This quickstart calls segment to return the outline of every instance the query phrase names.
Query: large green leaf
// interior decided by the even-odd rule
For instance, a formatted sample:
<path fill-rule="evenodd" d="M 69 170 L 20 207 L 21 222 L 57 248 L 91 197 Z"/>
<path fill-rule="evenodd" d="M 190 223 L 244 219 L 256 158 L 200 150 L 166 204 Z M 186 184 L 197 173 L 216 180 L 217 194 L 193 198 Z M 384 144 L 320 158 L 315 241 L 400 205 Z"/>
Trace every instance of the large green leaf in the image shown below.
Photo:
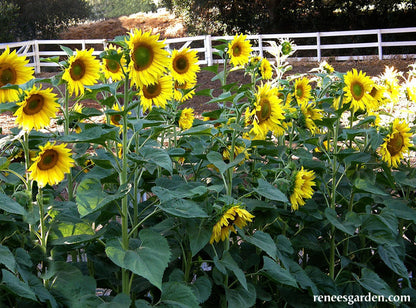
<path fill-rule="evenodd" d="M 402 277 L 408 280 L 409 276 L 407 269 L 402 260 L 399 256 L 397 252 L 397 247 L 393 247 L 389 245 L 380 245 L 378 248 L 378 254 L 385 264 L 397 274 Z"/>
<path fill-rule="evenodd" d="M 373 214 L 369 214 L 364 217 L 360 233 L 364 234 L 370 239 L 374 241 L 379 244 L 388 244 L 393 246 L 397 246 L 396 239 L 398 232 L 398 222 L 396 216 L 389 210 L 383 209 L 381 213 L 377 215 Z"/>
<path fill-rule="evenodd" d="M 283 268 L 277 263 L 275 261 L 268 257 L 264 256 L 263 258 L 264 264 L 262 270 L 263 273 L 271 279 L 276 282 L 280 284 L 291 286 L 295 288 L 299 288 L 295 278 L 291 275 L 289 271 Z"/>
<path fill-rule="evenodd" d="M 217 257 L 214 257 L 214 262 L 217 268 L 224 274 L 226 274 L 226 272 L 225 268 L 231 270 L 237 278 L 240 283 L 243 287 L 243 288 L 247 290 L 247 283 L 245 275 L 238 265 L 234 260 L 231 255 L 227 250 L 223 255 L 222 259 L 220 260 L 219 261 Z"/>
<path fill-rule="evenodd" d="M 153 147 L 143 147 L 139 152 L 139 153 L 145 161 L 153 163 L 168 171 L 171 173 L 173 172 L 173 166 L 172 161 L 168 153 L 165 149 Z"/>
<path fill-rule="evenodd" d="M 14 256 L 10 250 L 9 249 L 9 248 L 0 244 L 0 264 L 2 264 L 6 266 L 10 271 L 15 272 L 16 265 L 16 261 Z"/>
<path fill-rule="evenodd" d="M 226 297 L 228 305 L 228 308 L 232 308 L 251 307 L 255 305 L 256 301 L 256 291 L 255 287 L 251 284 L 248 284 L 247 289 L 242 288 L 244 287 L 239 286 L 238 288 L 234 289 L 226 289 Z"/>
<path fill-rule="evenodd" d="M 125 250 L 122 246 L 121 241 L 117 239 L 108 242 L 105 250 L 107 255 L 116 265 L 129 270 L 136 274 L 145 278 L 151 283 L 162 290 L 162 281 L 164 270 L 167 268 L 171 253 L 169 247 L 167 240 L 161 235 L 148 229 L 140 230 L 139 237 L 141 242 L 138 248 Z"/>
<path fill-rule="evenodd" d="M 167 213 L 175 216 L 187 218 L 201 218 L 208 217 L 207 213 L 201 209 L 198 203 L 191 200 L 183 199 L 174 199 L 168 202 L 161 203 L 157 206 Z"/>
<path fill-rule="evenodd" d="M 186 308 L 190 308 L 199 307 L 199 303 L 196 297 L 191 288 L 182 283 L 173 281 L 175 282 L 167 282 L 163 284 L 162 289 L 162 293 L 160 301 L 161 301 L 161 307 L 169 307 Z"/>
<path fill-rule="evenodd" d="M 276 259 L 277 255 L 277 250 L 276 245 L 271 236 L 267 233 L 261 231 L 257 231 L 251 236 L 245 236 L 243 237 L 245 241 L 252 244 L 266 252 L 271 258 Z"/>
<path fill-rule="evenodd" d="M 393 290 L 390 287 L 385 281 L 381 279 L 381 277 L 371 270 L 366 268 L 363 268 L 361 273 L 361 277 L 359 277 L 355 274 L 353 272 L 353 276 L 362 287 L 371 292 L 378 295 L 382 295 L 386 297 L 390 296 L 395 294 Z"/>
<path fill-rule="evenodd" d="M 212 286 L 210 279 L 206 276 L 201 276 L 196 279 L 194 283 L 191 284 L 191 288 L 193 289 L 193 292 L 196 296 L 199 302 L 199 303 L 203 303 L 209 298 L 211 294 Z"/>
<path fill-rule="evenodd" d="M 9 213 L 23 215 L 23 216 L 27 214 L 25 209 L 18 203 L 6 195 L 2 193 L 0 193 L 0 209 L 1 209 Z"/>
<path fill-rule="evenodd" d="M 284 194 L 277 188 L 268 182 L 262 179 L 258 179 L 258 187 L 253 189 L 257 192 L 257 193 L 264 197 L 271 200 L 278 201 L 286 203 L 288 200 L 285 194 Z"/>
<path fill-rule="evenodd" d="M 189 234 L 190 247 L 192 254 L 192 256 L 194 256 L 203 248 L 207 245 L 210 239 L 211 235 L 211 230 L 209 230 L 203 227 L 198 227 L 194 229 L 193 228 L 194 232 Z M 194 231 L 197 230 L 196 232 Z"/>
<path fill-rule="evenodd" d="M 118 140 L 119 130 L 117 127 L 112 127 L 104 125 L 94 124 L 90 127 L 86 126 L 85 130 L 78 134 L 72 133 L 74 134 L 66 135 L 60 137 L 60 141 L 70 143 L 80 143 L 78 142 L 94 143 L 104 145 L 108 140 L 112 140 L 116 141 Z"/>
<path fill-rule="evenodd" d="M 111 302 L 109 302 L 103 303 L 98 306 L 98 308 L 130 308 L 131 306 L 131 300 L 128 294 L 120 293 L 113 298 Z"/>
<path fill-rule="evenodd" d="M 100 180 L 93 178 L 86 178 L 82 180 L 77 189 L 76 199 L 78 210 L 81 216 L 84 217 L 99 210 L 108 204 L 113 201 L 118 200 L 125 196 L 129 191 L 131 187 L 131 184 L 119 187 L 118 191 L 114 194 L 108 194 L 104 192 L 101 185 Z"/>
<path fill-rule="evenodd" d="M 337 214 L 335 210 L 331 208 L 326 208 L 324 212 L 325 215 L 329 222 L 338 229 L 350 235 L 354 235 L 354 234 L 356 230 L 360 225 L 360 220 L 359 216 L 355 213 L 352 212 L 347 214 L 345 221 L 341 221 L 337 218 Z"/>
<path fill-rule="evenodd" d="M 362 178 L 358 178 L 354 180 L 354 187 L 357 189 L 367 192 L 377 195 L 387 196 L 388 194 L 380 188 L 366 179 Z"/>
<path fill-rule="evenodd" d="M 21 297 L 33 300 L 33 301 L 37 301 L 36 295 L 35 293 L 26 282 L 22 281 L 9 271 L 5 269 L 2 269 L 2 282 L 10 292 L 20 297 Z"/>

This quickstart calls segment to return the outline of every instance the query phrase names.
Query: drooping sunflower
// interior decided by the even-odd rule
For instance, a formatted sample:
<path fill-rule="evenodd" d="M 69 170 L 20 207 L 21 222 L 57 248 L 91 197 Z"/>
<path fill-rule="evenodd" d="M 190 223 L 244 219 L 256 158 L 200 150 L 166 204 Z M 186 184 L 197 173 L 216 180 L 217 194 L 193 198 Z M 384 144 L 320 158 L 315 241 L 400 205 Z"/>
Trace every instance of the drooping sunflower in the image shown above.
<path fill-rule="evenodd" d="M 153 105 L 157 107 L 165 108 L 166 102 L 173 98 L 173 84 L 172 80 L 170 76 L 165 75 L 159 78 L 152 84 L 147 85 L 143 85 L 140 90 L 141 104 L 143 111 L 151 110 Z"/>
<path fill-rule="evenodd" d="M 173 50 L 171 55 L 171 59 L 170 72 L 174 80 L 179 84 L 183 84 L 187 82 L 191 82 L 197 78 L 196 74 L 200 71 L 200 66 L 196 63 L 198 62 L 197 51 L 186 48 L 181 50 Z"/>
<path fill-rule="evenodd" d="M 216 242 L 223 241 L 229 237 L 231 232 L 237 233 L 236 232 L 235 226 L 241 229 L 247 225 L 247 222 L 252 222 L 254 216 L 244 209 L 239 205 L 234 205 L 226 211 L 222 215 L 213 228 L 212 233 L 210 240 L 210 244 Z"/>
<path fill-rule="evenodd" d="M 141 30 L 135 29 L 133 33 L 129 32 L 130 38 L 129 36 L 128 44 L 130 51 L 130 56 L 131 60 L 128 67 L 130 78 L 133 84 L 139 87 L 155 83 L 159 77 L 163 75 L 169 65 L 170 60 L 169 57 L 169 52 L 165 49 L 165 45 L 164 41 L 158 41 L 160 35 L 151 35 L 151 32 L 143 32 Z"/>
<path fill-rule="evenodd" d="M 281 135 L 284 131 L 281 125 L 281 120 L 285 119 L 284 113 L 282 105 L 282 100 L 278 96 L 278 90 L 275 88 L 271 88 L 269 84 L 265 84 L 258 87 L 256 95 L 255 109 L 249 113 L 249 117 L 254 116 L 253 120 L 251 121 L 253 125 L 251 132 L 255 134 L 255 139 L 264 139 L 269 131 L 270 131 L 277 135 Z"/>
<path fill-rule="evenodd" d="M 232 158 L 236 158 L 239 154 L 243 153 L 245 157 L 246 160 L 249 159 L 249 155 L 246 148 L 244 146 L 236 145 L 234 147 L 234 157 Z M 230 158 L 231 146 L 228 146 L 228 147 L 224 149 L 222 153 L 224 161 L 230 161 Z M 244 160 L 239 163 L 241 164 L 245 163 L 244 162 Z"/>
<path fill-rule="evenodd" d="M 272 67 L 269 61 L 265 58 L 264 57 L 261 61 L 261 63 L 259 69 L 263 80 L 264 79 L 271 79 L 273 75 L 273 72 Z"/>
<path fill-rule="evenodd" d="M 345 99 L 346 103 L 351 102 L 351 108 L 354 113 L 358 110 L 365 110 L 370 104 L 372 100 L 370 93 L 373 87 L 374 83 L 366 74 L 361 71 L 359 72 L 355 69 L 351 70 L 353 71 L 348 71 L 344 77 L 345 86 L 343 89 L 345 93 Z"/>
<path fill-rule="evenodd" d="M 194 119 L 194 110 L 191 108 L 184 108 L 184 109 L 180 111 L 179 124 L 180 127 L 184 130 L 186 130 L 192 127 Z"/>
<path fill-rule="evenodd" d="M 311 92 L 312 87 L 309 83 L 309 79 L 305 77 L 301 78 L 296 79 L 294 86 L 294 97 L 295 97 L 297 101 L 299 106 L 303 105 L 301 104 L 306 104 L 310 101 L 312 97 Z"/>
<path fill-rule="evenodd" d="M 120 112 L 124 110 L 124 108 L 122 105 L 121 109 L 117 103 L 115 103 L 112 107 L 112 109 L 118 113 L 110 114 L 109 120 L 110 118 L 110 124 L 111 124 L 120 128 L 122 128 L 123 124 L 121 121 L 122 119 L 122 115 L 119 113 L 118 112 Z"/>
<path fill-rule="evenodd" d="M 195 90 L 193 89 L 196 85 L 197 82 L 196 79 L 191 81 L 180 84 L 179 83 L 175 81 L 174 84 L 174 98 L 176 101 L 183 102 L 191 98 L 195 95 Z"/>
<path fill-rule="evenodd" d="M 52 93 L 53 88 L 48 88 L 44 90 L 35 86 L 31 90 L 25 91 L 25 97 L 23 101 L 18 103 L 19 108 L 14 114 L 16 117 L 15 124 L 27 131 L 34 129 L 39 130 L 49 125 L 51 118 L 55 117 L 59 109 L 59 105 L 57 101 L 56 93 Z"/>
<path fill-rule="evenodd" d="M 109 54 L 114 56 L 114 58 L 103 58 L 101 64 L 101 70 L 104 74 L 104 75 L 107 80 L 111 80 L 115 82 L 124 79 L 124 72 L 127 70 L 126 65 L 126 60 L 123 55 L 122 49 L 111 44 L 104 50 Z M 119 61 L 115 60 L 119 58 Z"/>
<path fill-rule="evenodd" d="M 9 47 L 6 47 L 5 51 L 0 55 L 0 99 L 0 103 L 9 102 L 13 102 L 18 100 L 19 91 L 14 89 L 1 89 L 4 86 L 8 84 L 16 85 L 20 85 L 25 83 L 32 79 L 34 72 L 34 68 L 25 66 L 30 62 L 26 57 L 17 55 L 15 50 L 10 53 Z"/>
<path fill-rule="evenodd" d="M 302 114 L 301 119 L 305 126 L 311 131 L 312 135 L 315 135 L 317 129 L 317 125 L 315 123 L 316 120 L 322 120 L 323 116 L 323 111 L 322 109 L 314 108 L 316 107 L 315 103 L 308 103 L 310 104 L 305 104 L 301 105 L 301 110 Z"/>
<path fill-rule="evenodd" d="M 316 176 L 312 170 L 305 170 L 302 166 L 300 171 L 299 169 L 295 174 L 292 192 L 290 196 L 290 201 L 293 209 L 298 211 L 299 206 L 302 206 L 306 203 L 304 199 L 308 199 L 312 198 L 314 191 L 312 187 L 316 185 L 314 180 Z"/>
<path fill-rule="evenodd" d="M 389 167 L 393 166 L 393 167 L 397 168 L 400 161 L 403 157 L 403 154 L 408 152 L 411 145 L 410 142 L 411 133 L 409 133 L 410 129 L 408 125 L 405 121 L 401 121 L 397 117 L 393 122 L 390 134 L 387 135 L 384 141 L 379 150 L 381 156 L 383 161 L 387 163 Z"/>
<path fill-rule="evenodd" d="M 228 44 L 228 54 L 230 58 L 230 63 L 234 66 L 243 66 L 248 63 L 250 54 L 252 51 L 251 44 L 248 39 L 247 41 L 247 36 L 245 35 L 239 34 L 241 35 L 235 35 L 234 39 Z"/>
<path fill-rule="evenodd" d="M 71 168 L 74 166 L 74 161 L 71 157 L 71 150 L 67 148 L 65 144 L 56 145 L 55 142 L 53 143 L 48 142 L 45 146 L 40 146 L 40 151 L 38 155 L 31 166 L 28 170 L 30 173 L 29 178 L 38 182 L 39 187 L 43 187 L 47 185 L 54 185 L 60 183 L 64 178 L 66 173 L 69 173 Z"/>
<path fill-rule="evenodd" d="M 368 104 L 367 107 L 368 111 L 375 111 L 379 109 L 383 102 L 385 89 L 384 87 L 375 83 L 374 83 L 370 92 L 369 93 L 371 97 L 371 99 Z"/>
<path fill-rule="evenodd" d="M 69 66 L 65 70 L 63 74 L 62 79 L 68 83 L 68 90 L 70 95 L 75 94 L 75 96 L 84 94 L 85 86 L 90 86 L 95 84 L 99 78 L 100 63 L 98 59 L 92 55 L 94 49 L 92 48 L 88 50 L 76 50 L 76 53 L 69 58 Z"/>

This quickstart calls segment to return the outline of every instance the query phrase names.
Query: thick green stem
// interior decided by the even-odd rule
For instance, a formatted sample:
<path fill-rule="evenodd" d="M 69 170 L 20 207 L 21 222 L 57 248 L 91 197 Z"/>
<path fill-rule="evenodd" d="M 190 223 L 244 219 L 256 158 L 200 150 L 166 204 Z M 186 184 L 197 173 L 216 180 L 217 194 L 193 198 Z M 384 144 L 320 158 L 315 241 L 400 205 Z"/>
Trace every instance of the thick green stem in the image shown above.
<path fill-rule="evenodd" d="M 37 197 L 38 205 L 39 209 L 40 223 L 40 245 L 43 253 L 46 257 L 47 249 L 47 235 L 45 223 L 45 219 L 46 219 L 44 210 L 43 197 L 43 192 L 40 188 Z"/>
<path fill-rule="evenodd" d="M 64 106 L 64 112 L 63 110 L 64 116 L 64 134 L 65 136 L 69 135 L 69 124 L 70 119 L 69 114 L 69 93 L 67 85 L 65 89 Z M 68 184 L 68 199 L 70 202 L 73 198 L 73 181 L 71 172 L 69 172 L 67 176 Z"/>

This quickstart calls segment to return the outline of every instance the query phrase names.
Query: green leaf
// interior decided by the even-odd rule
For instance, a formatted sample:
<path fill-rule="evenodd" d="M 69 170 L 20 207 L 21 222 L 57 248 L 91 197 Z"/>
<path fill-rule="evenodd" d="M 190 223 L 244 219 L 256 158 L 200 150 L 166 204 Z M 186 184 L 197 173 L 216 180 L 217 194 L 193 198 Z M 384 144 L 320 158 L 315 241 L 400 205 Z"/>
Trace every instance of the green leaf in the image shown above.
<path fill-rule="evenodd" d="M 266 252 L 272 259 L 276 259 L 277 255 L 277 250 L 276 245 L 271 236 L 267 233 L 261 231 L 257 231 L 252 235 L 254 236 L 245 236 L 243 237 L 245 241 L 252 244 Z"/>
<path fill-rule="evenodd" d="M 247 283 L 244 272 L 242 271 L 238 265 L 234 260 L 231 255 L 227 250 L 226 253 L 225 251 L 221 260 L 214 258 L 215 265 L 219 268 L 219 270 L 225 274 L 224 271 L 223 267 L 224 267 L 232 271 L 237 278 L 238 280 L 245 290 L 247 290 Z"/>
<path fill-rule="evenodd" d="M 99 179 L 94 178 L 86 178 L 82 180 L 77 189 L 76 200 L 78 211 L 82 217 L 84 217 L 99 210 L 105 206 L 113 201 L 118 200 L 122 198 L 129 192 L 131 188 L 131 184 L 119 187 L 118 191 L 114 194 L 110 195 L 103 191 L 102 186 Z"/>
<path fill-rule="evenodd" d="M 211 295 L 212 285 L 210 279 L 206 276 L 201 276 L 196 279 L 194 283 L 192 283 L 190 287 L 192 288 L 193 292 L 196 296 L 200 304 L 204 303 L 210 296 Z"/>
<path fill-rule="evenodd" d="M 164 270 L 167 268 L 171 253 L 169 247 L 167 240 L 161 235 L 148 229 L 142 229 L 139 234 L 141 242 L 138 248 L 125 250 L 122 246 L 121 240 L 113 240 L 107 243 L 105 251 L 107 255 L 116 265 L 129 270 L 136 274 L 145 278 L 156 287 L 162 290 L 162 281 Z"/>
<path fill-rule="evenodd" d="M 223 157 L 220 153 L 212 151 L 207 154 L 207 158 L 209 162 L 213 164 L 218 169 L 221 174 L 224 174 L 227 169 L 228 169 L 228 165 L 224 162 Z"/>
<path fill-rule="evenodd" d="M 202 125 L 194 126 L 180 133 L 182 134 L 179 135 L 207 135 L 211 136 L 215 134 L 217 131 L 218 130 L 214 129 L 213 125 L 209 124 L 206 124 Z"/>
<path fill-rule="evenodd" d="M 371 193 L 377 195 L 388 196 L 388 194 L 381 189 L 375 185 L 371 183 L 367 180 L 362 178 L 358 178 L 354 180 L 354 184 L 355 188 L 363 191 Z"/>
<path fill-rule="evenodd" d="M 121 293 L 119 294 L 118 294 L 113 298 L 111 302 L 109 302 L 103 303 L 98 306 L 98 308 L 107 308 L 105 307 L 112 308 L 130 308 L 131 306 L 131 300 L 128 294 Z"/>
<path fill-rule="evenodd" d="M 258 187 L 253 190 L 257 192 L 257 193 L 266 198 L 272 200 L 286 203 L 288 200 L 286 196 L 277 188 L 268 182 L 262 179 L 258 179 Z"/>
<path fill-rule="evenodd" d="M 207 245 L 210 239 L 211 235 L 211 230 L 201 227 L 199 227 L 195 229 L 198 230 L 196 234 L 195 233 L 189 233 L 190 248 L 192 253 L 192 257 L 193 257 L 203 248 Z"/>
<path fill-rule="evenodd" d="M 351 216 L 350 219 L 346 218 L 347 219 L 343 222 L 339 221 L 337 217 L 337 214 L 335 210 L 327 207 L 324 212 L 325 215 L 329 222 L 338 229 L 350 235 L 354 235 L 356 228 L 360 225 L 358 224 L 357 226 L 357 219 L 359 220 L 358 214 L 354 213 L 347 213 Z"/>
<path fill-rule="evenodd" d="M 63 45 L 60 45 L 60 48 L 69 56 L 73 56 L 74 52 L 73 54 L 73 50 Z"/>
<path fill-rule="evenodd" d="M 406 267 L 401 259 L 397 253 L 397 247 L 395 247 L 388 245 L 381 245 L 379 246 L 378 247 L 378 253 L 380 257 L 387 266 L 397 274 L 402 277 L 409 280 L 409 276 L 408 271 Z"/>
<path fill-rule="evenodd" d="M 175 216 L 187 218 L 204 218 L 209 216 L 203 209 L 201 209 L 198 203 L 194 201 L 185 199 L 174 199 L 167 202 L 162 202 L 157 206 L 165 212 Z"/>
<path fill-rule="evenodd" d="M 162 292 L 161 299 L 162 307 L 171 307 L 186 308 L 190 308 L 199 307 L 199 303 L 196 297 L 191 288 L 182 283 L 176 282 L 165 282 L 162 287 Z"/>
<path fill-rule="evenodd" d="M 22 281 L 9 271 L 5 269 L 2 269 L 2 282 L 10 292 L 20 297 L 21 297 L 33 300 L 33 301 L 37 301 L 36 295 L 33 290 L 32 290 L 28 284 Z"/>
<path fill-rule="evenodd" d="M 383 280 L 377 274 L 371 270 L 366 268 L 363 268 L 361 272 L 361 278 L 356 275 L 357 274 L 352 274 L 356 280 L 362 287 L 371 292 L 378 295 L 382 295 L 386 297 L 390 296 L 395 294 L 388 284 Z"/>
<path fill-rule="evenodd" d="M 251 307 L 255 305 L 256 301 L 256 291 L 255 287 L 251 284 L 248 284 L 247 289 L 242 288 L 244 287 L 239 286 L 238 288 L 234 289 L 226 289 L 226 297 L 228 305 L 228 308 L 234 308 Z"/>
<path fill-rule="evenodd" d="M 416 209 L 409 207 L 405 201 L 404 203 L 404 200 L 389 198 L 383 198 L 383 199 L 379 201 L 386 206 L 399 218 L 412 221 L 416 224 Z"/>
<path fill-rule="evenodd" d="M 25 209 L 18 203 L 6 195 L 2 193 L 0 193 L 0 209 L 1 209 L 9 213 L 16 214 L 24 216 L 28 214 L 27 213 Z"/>
<path fill-rule="evenodd" d="M 383 209 L 383 210 L 379 215 L 373 214 L 369 214 L 364 217 L 360 232 L 365 235 L 370 239 L 374 241 L 379 244 L 388 244 L 393 246 L 397 246 L 396 239 L 398 232 L 398 223 L 397 219 L 390 210 Z"/>
<path fill-rule="evenodd" d="M 171 159 L 168 153 L 165 149 L 153 147 L 143 147 L 139 152 L 143 157 L 145 161 L 151 162 L 155 164 L 168 171 L 172 174 L 173 170 L 172 160 Z"/>
<path fill-rule="evenodd" d="M 98 125 L 100 124 L 91 124 L 84 130 L 78 134 L 74 133 L 69 135 L 65 135 L 59 138 L 61 142 L 72 143 L 77 143 L 81 142 L 92 143 L 103 145 L 109 140 L 117 141 L 118 139 L 119 131 L 118 127 L 110 127 L 104 124 Z"/>
<path fill-rule="evenodd" d="M 268 257 L 264 256 L 263 259 L 264 263 L 263 267 L 262 272 L 272 280 L 279 284 L 281 284 L 291 286 L 295 288 L 299 288 L 295 278 L 291 275 L 289 271 L 283 268 L 277 263 L 275 261 Z"/>
<path fill-rule="evenodd" d="M 6 266 L 11 272 L 15 272 L 16 266 L 16 261 L 13 254 L 12 253 L 9 249 L 9 248 L 0 244 L 0 264 L 2 264 Z"/>

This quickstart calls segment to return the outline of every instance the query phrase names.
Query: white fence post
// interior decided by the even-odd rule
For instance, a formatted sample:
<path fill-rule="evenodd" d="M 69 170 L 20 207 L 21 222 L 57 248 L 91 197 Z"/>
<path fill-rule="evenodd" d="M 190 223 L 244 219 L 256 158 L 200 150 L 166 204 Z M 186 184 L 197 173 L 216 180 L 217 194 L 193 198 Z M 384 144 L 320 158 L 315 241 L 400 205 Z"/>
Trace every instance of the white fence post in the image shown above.
<path fill-rule="evenodd" d="M 204 40 L 205 56 L 207 63 L 208 66 L 211 66 L 213 63 L 212 45 L 211 35 L 206 35 Z"/>
<path fill-rule="evenodd" d="M 381 31 L 382 30 L 378 29 L 377 34 L 378 51 L 378 53 L 379 60 L 382 60 L 383 59 L 382 42 L 382 36 Z"/>
<path fill-rule="evenodd" d="M 263 44 L 262 35 L 259 35 L 258 41 L 259 53 L 260 57 L 263 57 L 264 56 L 263 49 Z"/>
<path fill-rule="evenodd" d="M 40 74 L 40 63 L 39 48 L 39 44 L 37 40 L 35 40 L 34 42 L 33 40 L 33 45 L 34 59 L 35 74 Z"/>
<path fill-rule="evenodd" d="M 318 62 L 321 61 L 321 47 L 320 32 L 318 32 L 316 33 L 317 49 L 317 56 Z"/>

